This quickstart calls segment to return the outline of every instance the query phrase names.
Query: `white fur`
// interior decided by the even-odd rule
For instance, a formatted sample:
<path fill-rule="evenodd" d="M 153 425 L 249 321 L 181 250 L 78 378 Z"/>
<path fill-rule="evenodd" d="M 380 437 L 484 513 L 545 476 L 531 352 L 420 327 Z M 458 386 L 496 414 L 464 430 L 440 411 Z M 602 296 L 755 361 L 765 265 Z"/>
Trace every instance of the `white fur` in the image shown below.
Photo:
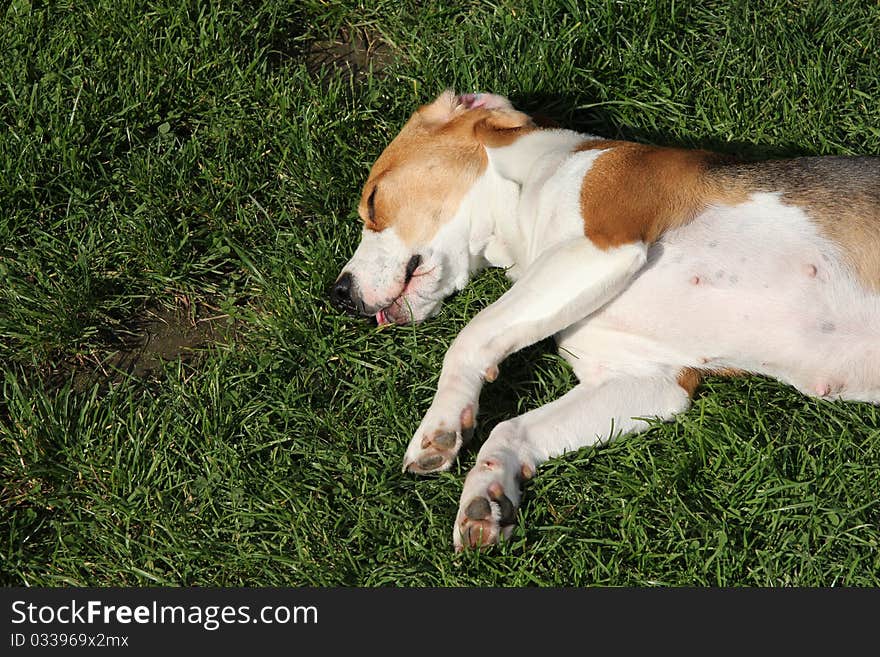
<path fill-rule="evenodd" d="M 369 276 L 358 277 L 356 284 L 365 306 L 377 310 L 389 304 L 403 286 L 404 269 L 400 263 L 406 263 L 411 254 L 410 250 L 398 235 L 394 226 L 380 232 L 364 229 L 358 248 L 342 271 L 369 271 Z"/>

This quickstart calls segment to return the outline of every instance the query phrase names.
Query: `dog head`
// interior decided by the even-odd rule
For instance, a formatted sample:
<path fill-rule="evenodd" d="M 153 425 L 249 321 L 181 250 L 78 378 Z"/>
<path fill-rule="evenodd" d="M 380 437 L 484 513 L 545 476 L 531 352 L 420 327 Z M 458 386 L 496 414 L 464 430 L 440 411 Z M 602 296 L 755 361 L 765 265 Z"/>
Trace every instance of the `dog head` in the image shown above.
<path fill-rule="evenodd" d="M 532 122 L 527 115 L 517 112 L 506 98 L 490 94 L 459 95 L 447 90 L 431 103 L 420 107 L 373 165 L 361 195 L 358 212 L 363 223 L 361 242 L 331 289 L 331 299 L 335 306 L 353 314 L 375 317 L 379 324 L 421 321 L 438 313 L 443 299 L 464 286 L 473 271 L 483 265 L 480 252 L 488 236 L 474 235 L 474 213 L 487 212 L 479 198 L 489 163 L 486 148 L 501 145 Z"/>

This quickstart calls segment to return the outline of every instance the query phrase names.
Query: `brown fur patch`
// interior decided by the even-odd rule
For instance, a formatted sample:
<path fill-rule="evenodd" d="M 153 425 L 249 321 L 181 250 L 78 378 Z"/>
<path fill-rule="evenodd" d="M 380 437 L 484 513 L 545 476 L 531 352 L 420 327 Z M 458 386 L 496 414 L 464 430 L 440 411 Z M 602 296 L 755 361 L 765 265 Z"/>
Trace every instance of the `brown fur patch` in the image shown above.
<path fill-rule="evenodd" d="M 702 375 L 700 371 L 694 368 L 684 368 L 680 370 L 677 379 L 677 384 L 685 390 L 689 397 L 693 396 L 702 379 Z"/>
<path fill-rule="evenodd" d="M 475 124 L 474 129 L 477 139 L 486 146 L 492 148 L 498 148 L 509 145 L 524 135 L 538 129 L 529 116 L 520 112 L 511 111 L 493 112 Z"/>
<path fill-rule="evenodd" d="M 677 384 L 687 392 L 688 396 L 692 397 L 704 377 L 709 376 L 719 376 L 726 377 L 741 376 L 747 373 L 742 370 L 731 368 L 701 369 L 689 367 L 685 367 L 680 370 L 677 378 Z"/>
<path fill-rule="evenodd" d="M 605 140 L 591 140 L 581 145 L 577 150 L 609 149 L 599 156 L 585 176 L 581 190 L 580 201 L 586 236 L 598 247 L 604 249 L 638 241 L 650 243 L 658 239 L 664 232 L 681 226 L 689 222 L 710 203 L 734 204 L 745 200 L 745 196 L 735 187 L 719 185 L 708 172 L 724 157 L 705 151 L 655 147 L 636 143 Z"/>
<path fill-rule="evenodd" d="M 482 147 L 473 134 L 473 122 L 462 118 L 438 125 L 421 119 L 417 113 L 377 159 L 362 192 L 359 213 L 368 229 L 381 231 L 393 224 L 405 243 L 427 242 L 445 221 L 453 216 L 466 192 L 487 166 L 488 160 Z"/>

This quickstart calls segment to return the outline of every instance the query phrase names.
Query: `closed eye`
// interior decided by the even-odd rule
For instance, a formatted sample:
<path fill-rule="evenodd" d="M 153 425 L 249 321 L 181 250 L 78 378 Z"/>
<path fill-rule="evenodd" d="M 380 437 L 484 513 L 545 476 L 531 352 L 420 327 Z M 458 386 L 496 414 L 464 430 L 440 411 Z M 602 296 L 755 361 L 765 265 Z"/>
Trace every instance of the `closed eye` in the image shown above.
<path fill-rule="evenodd" d="M 375 225 L 375 198 L 378 186 L 374 186 L 372 191 L 368 198 L 367 204 L 368 214 L 368 219 L 369 223 Z"/>
<path fill-rule="evenodd" d="M 413 276 L 416 270 L 422 262 L 422 257 L 418 254 L 412 256 L 409 260 L 406 267 L 405 276 L 405 281 L 408 283 Z"/>

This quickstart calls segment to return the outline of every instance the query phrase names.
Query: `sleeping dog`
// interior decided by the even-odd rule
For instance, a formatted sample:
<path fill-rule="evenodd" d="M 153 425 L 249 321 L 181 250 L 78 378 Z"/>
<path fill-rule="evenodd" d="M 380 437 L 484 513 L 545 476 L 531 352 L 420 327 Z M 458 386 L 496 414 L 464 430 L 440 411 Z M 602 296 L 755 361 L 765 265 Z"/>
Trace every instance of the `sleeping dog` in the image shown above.
<path fill-rule="evenodd" d="M 485 266 L 503 267 L 514 282 L 509 290 L 466 325 L 446 352 L 435 396 L 405 453 L 404 469 L 417 474 L 446 470 L 474 430 L 482 382 L 495 380 L 505 356 L 552 335 L 580 383 L 558 400 L 493 427 L 467 477 L 453 530 L 454 548 L 488 546 L 511 534 L 523 482 L 545 459 L 649 427 L 649 418 L 668 420 L 687 409 L 701 377 L 711 374 L 755 373 L 773 377 L 821 399 L 880 401 L 880 158 L 813 157 L 745 164 L 707 151 L 657 147 L 539 126 L 500 95 L 446 93 L 418 109 L 373 165 L 357 208 L 364 224 L 361 242 L 331 290 L 333 303 L 351 313 L 374 317 L 379 324 L 418 322 L 437 314 L 445 297 L 464 287 L 472 274 Z"/>

